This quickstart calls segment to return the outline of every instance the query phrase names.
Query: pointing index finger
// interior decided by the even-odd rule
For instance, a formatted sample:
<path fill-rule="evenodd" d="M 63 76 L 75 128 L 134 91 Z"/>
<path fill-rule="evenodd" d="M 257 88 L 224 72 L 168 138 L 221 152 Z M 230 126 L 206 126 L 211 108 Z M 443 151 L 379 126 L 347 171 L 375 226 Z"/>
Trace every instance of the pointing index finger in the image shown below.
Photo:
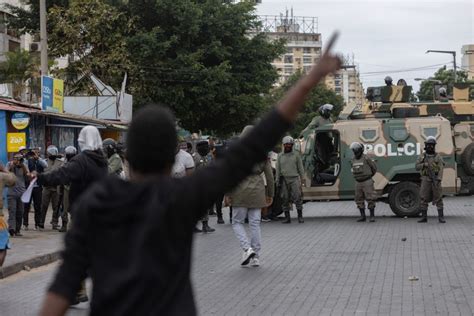
<path fill-rule="evenodd" d="M 335 31 L 331 36 L 329 40 L 325 50 L 324 53 L 325 54 L 329 53 L 332 49 L 332 48 L 337 40 L 339 36 L 339 32 L 337 31 Z"/>

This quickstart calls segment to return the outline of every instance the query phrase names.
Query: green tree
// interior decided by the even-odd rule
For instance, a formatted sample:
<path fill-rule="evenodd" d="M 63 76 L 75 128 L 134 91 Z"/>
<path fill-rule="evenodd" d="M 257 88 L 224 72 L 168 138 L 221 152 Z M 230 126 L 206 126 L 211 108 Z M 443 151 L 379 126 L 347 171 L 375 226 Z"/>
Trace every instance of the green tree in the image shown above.
<path fill-rule="evenodd" d="M 5 54 L 6 60 L 0 63 L 0 83 L 11 83 L 13 86 L 13 98 L 19 100 L 20 100 L 28 81 L 32 82 L 35 78 L 39 78 L 39 61 L 37 56 L 24 50 L 19 50 L 12 52 L 8 52 Z"/>
<path fill-rule="evenodd" d="M 454 70 L 447 70 L 446 66 L 444 66 L 436 71 L 433 76 L 428 79 L 430 80 L 425 80 L 421 82 L 419 91 L 417 92 L 417 96 L 420 101 L 428 101 L 433 100 L 433 90 L 436 83 L 432 80 L 437 80 L 448 87 L 448 94 L 452 94 L 453 85 L 454 81 Z M 467 73 L 463 71 L 457 71 L 457 82 L 467 82 Z"/>
<path fill-rule="evenodd" d="M 139 30 L 129 41 L 129 51 L 134 62 L 130 74 L 130 89 L 139 105 L 149 102 L 159 102 L 171 107 L 180 121 L 180 125 L 189 130 L 201 130 L 207 133 L 227 134 L 239 130 L 260 114 L 264 106 L 263 94 L 269 91 L 277 77 L 275 70 L 270 63 L 283 52 L 282 42 L 271 42 L 262 34 L 250 36 L 249 32 L 259 23 L 254 13 L 254 5 L 248 1 L 235 4 L 226 4 L 219 0 L 170 0 L 148 1 L 131 0 L 130 4 L 131 12 L 136 17 Z"/>
<path fill-rule="evenodd" d="M 311 121 L 314 117 L 319 115 L 318 109 L 322 105 L 328 103 L 334 105 L 332 116 L 336 119 L 344 106 L 344 100 L 341 96 L 336 94 L 334 91 L 327 88 L 324 83 L 320 83 L 317 87 L 313 89 L 310 95 L 304 104 L 304 108 L 300 113 L 294 128 L 291 132 L 293 137 L 298 137 L 300 133 Z M 299 71 L 294 74 L 281 86 L 273 90 L 267 97 L 267 105 L 270 106 L 279 100 L 303 75 L 303 73 Z"/>
<path fill-rule="evenodd" d="M 271 89 L 277 77 L 277 72 L 271 65 L 272 61 L 283 52 L 283 42 L 271 42 L 262 34 L 251 34 L 259 23 L 255 13 L 255 4 L 250 1 L 245 1 L 234 4 L 217 0 L 131 0 L 124 6 L 125 1 L 85 0 L 69 0 L 50 7 L 48 11 L 49 49 L 51 57 L 68 56 L 74 57 L 68 68 L 58 73 L 70 82 L 85 73 L 92 72 L 112 86 L 119 89 L 124 73 L 128 73 L 128 91 L 134 95 L 134 106 L 139 107 L 148 103 L 160 103 L 168 106 L 175 112 L 181 126 L 189 130 L 224 135 L 240 129 L 261 114 L 265 104 L 263 95 Z M 24 24 L 33 19 L 18 18 Z"/>
<path fill-rule="evenodd" d="M 8 23 L 9 27 L 17 30 L 22 34 L 27 33 L 34 34 L 39 33 L 40 27 L 40 18 L 39 14 L 40 10 L 40 1 L 36 0 L 26 0 L 21 2 L 25 6 L 17 6 L 10 4 L 5 4 L 6 9 L 14 15 L 8 19 Z M 46 0 L 46 8 L 49 13 L 50 8 L 57 7 L 67 7 L 69 3 L 69 0 Z M 49 26 L 47 30 L 50 30 Z"/>
<path fill-rule="evenodd" d="M 51 28 L 49 36 L 49 53 L 50 57 L 70 56 L 67 69 L 56 71 L 56 75 L 63 77 L 68 85 L 72 85 L 76 79 L 84 74 L 92 73 L 112 86 L 119 87 L 124 75 L 131 63 L 127 50 L 127 38 L 133 26 L 125 12 L 120 12 L 117 8 L 108 4 L 104 1 L 94 0 L 71 0 L 68 7 L 62 7 L 56 6 L 50 9 L 48 15 Z"/>

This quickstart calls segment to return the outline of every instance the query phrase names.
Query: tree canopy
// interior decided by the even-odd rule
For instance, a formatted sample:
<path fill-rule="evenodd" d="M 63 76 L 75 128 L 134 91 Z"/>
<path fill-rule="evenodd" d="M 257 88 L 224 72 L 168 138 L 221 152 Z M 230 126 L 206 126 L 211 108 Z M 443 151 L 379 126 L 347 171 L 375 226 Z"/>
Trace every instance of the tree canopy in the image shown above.
<path fill-rule="evenodd" d="M 226 3 L 220 0 L 129 0 L 126 5 L 121 1 L 87 0 L 54 0 L 49 2 L 48 16 L 49 48 L 52 57 L 70 56 L 69 67 L 61 72 L 65 79 L 78 77 L 85 73 L 93 73 L 112 86 L 119 89 L 124 73 L 128 73 L 128 90 L 134 97 L 134 104 L 136 108 L 148 103 L 157 103 L 170 107 L 175 113 L 181 126 L 189 130 L 224 135 L 240 129 L 261 114 L 265 106 L 264 94 L 268 93 L 277 77 L 277 72 L 271 65 L 272 61 L 283 52 L 283 42 L 270 42 L 264 35 L 251 33 L 258 23 L 253 2 Z M 37 29 L 38 20 L 32 17 L 37 1 L 28 0 L 32 3 L 31 11 L 17 11 L 17 18 L 10 24 L 22 32 Z"/>
<path fill-rule="evenodd" d="M 454 70 L 447 70 L 446 66 L 443 66 L 434 73 L 434 75 L 427 80 L 423 80 L 420 85 L 420 88 L 417 94 L 419 101 L 428 101 L 433 100 L 433 91 L 434 87 L 437 83 L 434 81 L 440 81 L 442 85 L 446 85 L 448 94 L 452 94 L 453 85 L 454 81 Z M 467 82 L 467 73 L 463 71 L 457 71 L 457 82 Z"/>

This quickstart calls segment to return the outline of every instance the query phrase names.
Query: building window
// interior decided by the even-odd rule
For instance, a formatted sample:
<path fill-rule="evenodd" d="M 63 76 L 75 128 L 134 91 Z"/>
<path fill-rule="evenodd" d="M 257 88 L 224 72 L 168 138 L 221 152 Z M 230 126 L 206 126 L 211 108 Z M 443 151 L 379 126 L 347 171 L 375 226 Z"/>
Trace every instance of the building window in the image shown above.
<path fill-rule="evenodd" d="M 340 87 L 336 87 L 335 90 L 336 93 L 340 93 L 341 92 L 341 88 Z"/>
<path fill-rule="evenodd" d="M 291 47 L 287 47 L 287 54 L 293 54 L 293 48 Z"/>
<path fill-rule="evenodd" d="M 284 58 L 284 63 L 293 63 L 293 56 L 291 55 L 285 55 Z"/>
<path fill-rule="evenodd" d="M 312 57 L 308 56 L 303 56 L 303 63 L 306 64 L 312 64 Z"/>
<path fill-rule="evenodd" d="M 285 66 L 284 71 L 285 74 L 292 74 L 293 72 L 293 67 L 291 66 Z"/>
<path fill-rule="evenodd" d="M 342 78 L 341 74 L 335 74 L 334 77 L 336 79 L 341 79 Z"/>
<path fill-rule="evenodd" d="M 9 45 L 8 43 L 9 47 L 8 50 L 11 52 L 17 51 L 21 49 L 20 43 L 10 40 L 8 41 Z"/>

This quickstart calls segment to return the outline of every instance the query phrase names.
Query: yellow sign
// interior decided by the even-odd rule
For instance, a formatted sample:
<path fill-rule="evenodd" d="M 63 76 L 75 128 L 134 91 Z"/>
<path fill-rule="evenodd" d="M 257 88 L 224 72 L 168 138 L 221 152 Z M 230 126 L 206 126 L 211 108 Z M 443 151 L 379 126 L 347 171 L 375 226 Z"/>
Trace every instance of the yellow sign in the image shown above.
<path fill-rule="evenodd" d="M 63 107 L 64 93 L 63 95 L 64 89 L 64 80 L 54 79 L 53 86 L 54 95 L 53 96 L 53 108 L 57 110 L 57 112 L 62 113 L 63 113 Z"/>
<path fill-rule="evenodd" d="M 26 148 L 26 133 L 7 133 L 7 152 L 14 153 L 19 151 L 20 147 L 25 146 Z"/>

